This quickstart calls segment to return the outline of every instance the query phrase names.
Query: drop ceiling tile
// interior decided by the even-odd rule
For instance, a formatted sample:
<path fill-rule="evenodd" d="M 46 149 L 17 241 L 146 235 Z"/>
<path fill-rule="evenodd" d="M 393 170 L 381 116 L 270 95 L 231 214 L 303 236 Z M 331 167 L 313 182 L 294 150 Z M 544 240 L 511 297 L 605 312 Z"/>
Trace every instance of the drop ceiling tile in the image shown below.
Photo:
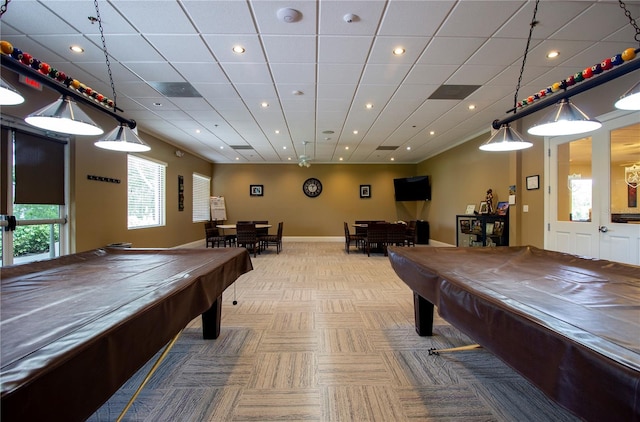
<path fill-rule="evenodd" d="M 257 32 L 251 16 L 249 7 L 247 2 L 234 0 L 224 1 L 217 0 L 214 2 L 183 0 L 182 2 L 189 17 L 195 24 L 199 32 L 203 34 L 252 34 Z"/>
<path fill-rule="evenodd" d="M 444 21 L 442 26 L 435 35 L 440 36 L 483 37 L 490 37 L 501 25 L 521 8 L 527 2 L 523 1 L 485 1 L 457 2 L 451 12 Z M 491 19 L 478 19 L 479 16 L 491 16 Z"/>
<path fill-rule="evenodd" d="M 147 81 L 166 82 L 185 82 L 184 78 L 181 77 L 169 63 L 157 62 L 159 63 L 131 62 L 127 62 L 126 67 L 139 76 L 143 80 Z"/>
<path fill-rule="evenodd" d="M 426 65 L 430 64 L 447 65 L 458 65 L 464 63 L 487 39 L 480 37 L 438 37 L 431 40 L 416 64 Z"/>
<path fill-rule="evenodd" d="M 283 64 L 294 63 L 310 63 L 315 64 L 317 60 L 316 47 L 317 37 L 313 35 L 306 36 L 302 35 L 293 37 L 285 35 L 263 35 L 262 40 L 267 58 L 270 63 L 279 63 Z"/>
<path fill-rule="evenodd" d="M 364 84 L 397 84 L 399 85 L 411 69 L 411 65 L 391 64 L 367 64 L 365 67 L 361 82 Z"/>
<path fill-rule="evenodd" d="M 318 66 L 318 84 L 357 84 L 360 78 L 363 70 L 363 64 L 326 64 L 320 63 Z"/>
<path fill-rule="evenodd" d="M 414 85 L 438 85 L 444 83 L 459 67 L 455 65 L 417 65 L 412 68 L 404 82 L 404 83 Z"/>
<path fill-rule="evenodd" d="M 316 65 L 311 63 L 301 63 L 289 64 L 275 63 L 270 66 L 275 83 L 280 84 L 280 83 L 297 84 L 315 84 L 316 80 Z"/>
<path fill-rule="evenodd" d="M 204 34 L 202 37 L 212 51 L 215 58 L 218 62 L 231 63 L 267 63 L 259 37 L 252 34 L 236 34 L 232 35 L 224 34 Z M 236 53 L 232 50 L 236 46 L 240 46 L 244 48 L 245 52 L 241 54 Z"/>
<path fill-rule="evenodd" d="M 66 34 L 77 34 L 77 32 L 67 21 L 51 11 L 43 4 L 37 1 L 25 0 L 11 2 L 7 4 L 7 11 L 3 14 L 2 19 L 3 27 L 8 18 L 11 21 L 10 25 L 19 31 L 23 33 L 31 35 Z"/>
<path fill-rule="evenodd" d="M 318 42 L 318 60 L 323 63 L 348 64 L 354 64 L 365 63 L 367 57 L 372 46 L 373 37 L 367 36 L 361 36 L 357 37 L 353 36 L 346 37 L 342 36 L 320 36 Z"/>
<path fill-rule="evenodd" d="M 324 35 L 368 35 L 375 34 L 380 22 L 381 16 L 385 6 L 385 2 L 379 1 L 338 1 L 334 2 L 319 2 L 320 16 L 319 34 Z M 358 16 L 350 23 L 345 20 L 345 16 L 349 14 Z"/>
<path fill-rule="evenodd" d="M 146 37 L 155 48 L 168 62 L 212 62 L 213 58 L 206 45 L 198 35 L 173 34 L 171 35 L 147 35 Z"/>
<path fill-rule="evenodd" d="M 389 2 L 389 4 L 382 21 L 381 27 L 379 31 L 380 35 L 392 35 L 430 36 L 434 34 L 440 26 L 442 22 L 450 12 L 455 3 L 451 1 L 430 1 L 426 2 L 398 1 Z"/>
<path fill-rule="evenodd" d="M 266 64 L 262 63 L 221 63 L 222 67 L 224 71 L 228 76 L 231 82 L 235 84 L 246 83 L 252 84 L 263 83 L 270 84 L 268 83 L 273 83 L 270 73 Z"/>
<path fill-rule="evenodd" d="M 316 10 L 316 2 L 312 2 L 300 0 L 296 0 L 285 2 L 281 1 L 263 0 L 250 0 L 252 9 L 260 32 L 264 34 L 281 34 L 294 35 L 315 34 L 317 29 L 316 26 L 317 19 Z M 288 23 L 280 21 L 277 16 L 277 11 L 282 8 L 291 8 L 301 12 L 301 18 L 298 22 Z"/>
<path fill-rule="evenodd" d="M 177 2 L 172 2 L 164 1 L 156 4 L 146 1 L 115 1 L 111 3 L 115 9 L 130 22 L 136 30 L 144 34 L 191 34 L 195 31 L 193 26 Z"/>

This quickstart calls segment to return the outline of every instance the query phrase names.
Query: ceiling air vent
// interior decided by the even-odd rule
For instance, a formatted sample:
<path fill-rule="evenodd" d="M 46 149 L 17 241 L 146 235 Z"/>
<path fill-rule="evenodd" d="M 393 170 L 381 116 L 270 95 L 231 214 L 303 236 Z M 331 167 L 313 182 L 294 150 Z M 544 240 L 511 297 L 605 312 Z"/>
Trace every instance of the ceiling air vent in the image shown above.
<path fill-rule="evenodd" d="M 252 146 L 248 145 L 231 145 L 230 147 L 235 150 L 252 150 L 253 148 Z"/>
<path fill-rule="evenodd" d="M 397 147 L 399 146 L 380 146 L 375 149 L 378 151 L 393 151 L 399 148 Z"/>
<path fill-rule="evenodd" d="M 169 98 L 178 98 L 201 97 L 201 96 L 193 86 L 187 82 L 148 82 L 152 87 L 160 93 Z"/>
<path fill-rule="evenodd" d="M 434 91 L 428 99 L 455 100 L 460 100 L 464 99 L 479 88 L 481 85 L 442 85 Z"/>

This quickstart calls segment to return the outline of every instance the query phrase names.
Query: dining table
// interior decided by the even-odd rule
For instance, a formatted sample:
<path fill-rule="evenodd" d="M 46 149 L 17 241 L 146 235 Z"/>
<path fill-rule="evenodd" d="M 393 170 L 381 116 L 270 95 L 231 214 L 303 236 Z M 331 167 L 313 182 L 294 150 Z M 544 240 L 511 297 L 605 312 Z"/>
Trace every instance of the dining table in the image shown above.
<path fill-rule="evenodd" d="M 219 224 L 221 225 L 216 225 L 217 228 L 224 229 L 236 229 L 236 224 Z M 270 224 L 255 224 L 256 229 L 270 228 L 273 226 Z"/>

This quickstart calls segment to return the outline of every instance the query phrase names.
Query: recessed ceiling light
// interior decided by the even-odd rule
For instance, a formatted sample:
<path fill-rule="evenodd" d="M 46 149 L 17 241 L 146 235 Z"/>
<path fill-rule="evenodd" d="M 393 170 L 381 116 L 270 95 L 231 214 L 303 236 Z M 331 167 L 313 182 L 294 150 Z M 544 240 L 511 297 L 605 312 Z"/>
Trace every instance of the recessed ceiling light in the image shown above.
<path fill-rule="evenodd" d="M 293 93 L 291 94 L 298 96 L 303 95 L 303 92 L 299 90 L 295 90 L 291 92 Z"/>
<path fill-rule="evenodd" d="M 72 45 L 71 47 L 70 45 L 70 50 L 76 53 L 83 53 L 84 51 L 85 50 L 81 47 L 76 45 Z"/>
<path fill-rule="evenodd" d="M 468 106 L 469 111 L 470 110 L 474 110 L 475 109 L 475 105 L 472 104 Z"/>
<path fill-rule="evenodd" d="M 369 103 L 367 103 L 365 107 L 368 109 L 372 109 L 373 108 L 373 104 Z"/>
<path fill-rule="evenodd" d="M 433 131 L 428 132 L 431 134 L 429 135 L 433 135 L 436 133 Z"/>
<path fill-rule="evenodd" d="M 550 58 L 555 58 L 559 56 L 560 53 L 557 51 L 550 51 L 547 55 L 546 57 L 552 59 Z"/>
<path fill-rule="evenodd" d="M 391 156 L 390 161 L 395 161 L 394 157 L 392 157 Z"/>
<path fill-rule="evenodd" d="M 201 133 L 200 129 L 196 129 L 195 132 L 196 133 L 198 134 Z"/>
<path fill-rule="evenodd" d="M 162 107 L 162 103 L 158 102 L 154 102 L 153 105 L 156 107 Z"/>
<path fill-rule="evenodd" d="M 288 148 L 285 146 L 283 146 L 283 150 L 286 150 Z"/>
<path fill-rule="evenodd" d="M 343 161 L 343 157 L 341 157 L 340 156 L 339 161 Z"/>
<path fill-rule="evenodd" d="M 349 150 L 349 146 L 345 146 L 345 150 Z"/>
<path fill-rule="evenodd" d="M 412 147 L 408 146 L 405 148 L 409 151 L 412 149 L 410 148 Z"/>
<path fill-rule="evenodd" d="M 291 157 L 288 157 L 289 162 L 291 159 Z"/>
<path fill-rule="evenodd" d="M 354 134 L 358 134 L 358 130 L 354 130 L 353 133 Z"/>
<path fill-rule="evenodd" d="M 221 146 L 218 148 L 223 149 L 224 149 L 224 146 Z"/>
<path fill-rule="evenodd" d="M 394 49 L 393 52 L 394 55 L 403 55 L 405 53 L 405 49 L 401 47 L 398 47 Z"/>
<path fill-rule="evenodd" d="M 240 46 L 234 46 L 232 49 L 234 53 L 241 54 L 242 54 L 246 51 L 244 47 Z"/>
<path fill-rule="evenodd" d="M 238 161 L 239 159 L 239 157 L 236 157 L 235 160 Z"/>
<path fill-rule="evenodd" d="M 281 132 L 279 130 L 275 130 L 275 134 L 279 134 Z"/>
<path fill-rule="evenodd" d="M 261 107 L 265 108 L 269 107 L 269 104 L 266 102 L 262 102 L 261 105 Z"/>

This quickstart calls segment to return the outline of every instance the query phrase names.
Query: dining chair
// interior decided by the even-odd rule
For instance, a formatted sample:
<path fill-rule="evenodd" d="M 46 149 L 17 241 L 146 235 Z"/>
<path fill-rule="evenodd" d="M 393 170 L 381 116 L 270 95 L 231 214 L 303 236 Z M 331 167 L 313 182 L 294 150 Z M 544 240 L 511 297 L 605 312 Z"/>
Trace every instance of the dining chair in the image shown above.
<path fill-rule="evenodd" d="M 407 226 L 402 223 L 395 223 L 387 225 L 387 235 L 386 246 L 405 246 L 406 242 L 406 234 Z"/>
<path fill-rule="evenodd" d="M 364 243 L 365 237 L 364 235 L 355 234 L 351 234 L 349 230 L 348 223 L 344 221 L 345 243 L 345 251 L 350 254 L 350 249 L 351 243 L 354 243 L 357 248 L 361 246 Z M 364 247 L 363 250 L 364 252 Z"/>
<path fill-rule="evenodd" d="M 371 250 L 373 245 L 374 252 L 377 249 L 382 251 L 386 257 L 387 255 L 386 245 L 387 241 L 387 231 L 389 224 L 387 223 L 375 223 L 373 224 L 369 224 L 367 228 L 367 232 L 365 240 L 367 255 L 370 256 Z"/>
<path fill-rule="evenodd" d="M 282 242 L 283 226 L 283 222 L 278 222 L 277 234 L 271 234 L 264 236 L 260 238 L 265 250 L 270 245 L 275 245 L 277 250 L 277 255 L 282 249 Z"/>
<path fill-rule="evenodd" d="M 218 228 L 216 223 L 211 221 L 207 221 L 209 222 L 205 222 L 204 229 L 205 227 L 205 245 L 207 249 L 211 244 L 211 247 L 220 247 L 220 243 L 226 248 L 226 240 L 225 236 L 221 235 Z"/>
<path fill-rule="evenodd" d="M 245 247 L 248 251 L 253 252 L 255 258 L 260 248 L 260 243 L 258 239 L 256 230 L 255 223 L 242 223 L 238 222 L 236 225 L 236 241 L 238 247 Z"/>

